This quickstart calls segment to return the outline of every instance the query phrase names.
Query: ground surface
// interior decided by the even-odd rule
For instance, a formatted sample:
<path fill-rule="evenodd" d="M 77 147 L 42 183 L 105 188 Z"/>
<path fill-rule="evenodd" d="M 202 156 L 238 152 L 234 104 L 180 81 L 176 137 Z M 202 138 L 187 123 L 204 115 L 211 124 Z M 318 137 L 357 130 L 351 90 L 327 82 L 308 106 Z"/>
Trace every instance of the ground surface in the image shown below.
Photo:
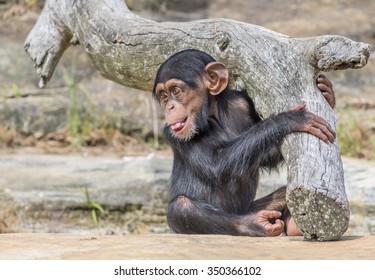
<path fill-rule="evenodd" d="M 163 153 L 151 153 L 144 156 L 122 158 L 111 156 L 24 154 L 0 154 L 0 232 L 6 233 L 14 232 L 57 233 L 109 235 L 165 233 L 169 232 L 166 220 L 166 207 L 169 199 L 168 192 L 169 181 L 172 165 L 172 157 Z M 375 235 L 375 163 L 357 159 L 343 158 L 346 190 L 351 210 L 351 217 L 348 230 L 345 235 Z M 258 193 L 258 197 L 265 196 L 281 186 L 287 184 L 285 167 L 278 172 L 264 172 L 261 177 Z M 98 203 L 104 209 L 104 213 L 98 215 L 99 224 L 95 225 L 92 218 L 93 209 L 84 194 L 86 188 L 91 201 Z"/>
<path fill-rule="evenodd" d="M 305 241 L 299 237 L 252 238 L 244 237 L 201 235 L 154 235 L 132 236 L 90 236 L 55 234 L 5 234 L 0 236 L 0 259 L 71 259 L 78 260 L 83 259 L 87 260 L 104 259 L 124 259 L 153 260 L 157 259 L 168 260 L 207 260 L 230 259 L 275 260 L 279 259 L 288 260 L 375 260 L 375 236 L 359 237 L 346 237 L 339 241 L 322 243 Z"/>

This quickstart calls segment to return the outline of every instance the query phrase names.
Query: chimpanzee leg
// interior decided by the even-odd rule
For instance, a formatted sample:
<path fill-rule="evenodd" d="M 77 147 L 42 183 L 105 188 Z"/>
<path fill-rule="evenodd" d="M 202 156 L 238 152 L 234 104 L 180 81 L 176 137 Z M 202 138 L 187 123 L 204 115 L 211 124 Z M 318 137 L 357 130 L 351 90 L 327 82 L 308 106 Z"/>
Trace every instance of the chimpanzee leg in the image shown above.
<path fill-rule="evenodd" d="M 285 230 L 286 235 L 291 236 L 300 236 L 302 235 L 295 222 L 290 213 L 289 209 L 287 208 L 286 208 L 283 213 L 282 216 L 284 218 L 282 218 L 285 223 L 285 227 L 284 232 Z"/>
<path fill-rule="evenodd" d="M 289 236 L 297 236 L 302 235 L 291 215 L 286 203 L 286 188 L 285 186 L 278 189 L 272 193 L 264 197 L 254 201 L 252 205 L 251 212 L 257 212 L 261 210 L 276 210 L 282 212 L 282 219 L 285 223 L 285 233 Z"/>
<path fill-rule="evenodd" d="M 268 195 L 264 197 L 258 199 L 253 202 L 251 206 L 251 212 L 257 212 L 261 210 L 275 210 L 281 212 L 285 212 L 283 211 L 287 208 L 286 201 L 286 188 L 285 186 L 280 188 Z"/>
<path fill-rule="evenodd" d="M 274 219 L 275 221 L 281 217 L 280 213 L 276 211 L 271 211 L 263 210 L 258 213 L 250 213 L 247 215 L 235 215 L 224 212 L 224 211 L 202 201 L 196 201 L 184 196 L 178 196 L 171 201 L 168 208 L 168 223 L 171 229 L 176 233 L 195 234 L 221 234 L 236 235 L 259 236 L 276 236 L 280 234 L 284 228 L 283 224 L 279 221 L 271 224 L 267 219 Z"/>

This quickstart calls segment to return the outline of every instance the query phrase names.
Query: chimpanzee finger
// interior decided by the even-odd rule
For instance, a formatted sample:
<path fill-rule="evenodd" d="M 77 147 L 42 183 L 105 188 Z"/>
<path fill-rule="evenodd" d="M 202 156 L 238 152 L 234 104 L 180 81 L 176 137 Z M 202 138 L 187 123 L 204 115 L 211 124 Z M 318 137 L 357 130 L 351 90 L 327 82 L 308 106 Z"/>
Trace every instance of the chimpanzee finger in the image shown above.
<path fill-rule="evenodd" d="M 331 108 L 334 108 L 335 103 L 335 99 L 334 95 L 333 95 L 328 92 L 322 92 L 323 95 L 327 101 Z"/>
<path fill-rule="evenodd" d="M 306 116 L 310 121 L 311 124 L 316 123 L 318 123 L 327 127 L 332 133 L 336 133 L 335 132 L 331 127 L 329 123 L 323 118 L 314 114 L 315 113 L 307 112 L 306 111 Z"/>
<path fill-rule="evenodd" d="M 323 83 L 318 83 L 317 86 L 322 93 L 328 93 L 330 95 L 334 96 L 334 92 L 332 88 Z"/>
<path fill-rule="evenodd" d="M 282 214 L 281 212 L 274 210 L 261 210 L 262 214 L 266 215 L 268 218 L 269 219 L 274 218 L 272 219 L 277 219 L 281 218 Z"/>
<path fill-rule="evenodd" d="M 323 140 L 323 141 L 327 143 L 328 141 L 332 143 L 333 142 L 335 141 L 336 135 L 334 131 L 328 124 L 324 123 L 323 124 L 316 121 L 312 123 L 310 127 L 307 128 L 307 131 L 312 134 Z"/>
<path fill-rule="evenodd" d="M 319 75 L 316 81 L 317 81 L 317 86 L 324 96 L 327 101 L 331 107 L 332 108 L 336 107 L 335 106 L 335 96 L 333 88 L 333 86 L 330 80 L 325 77 L 323 74 Z"/>
<path fill-rule="evenodd" d="M 307 132 L 317 137 L 326 143 L 330 142 L 329 141 L 327 136 L 319 129 L 315 127 L 311 126 L 307 128 L 306 132 Z"/>
<path fill-rule="evenodd" d="M 336 132 L 331 129 L 331 127 L 327 126 L 319 126 L 319 128 L 327 137 L 329 142 L 333 143 L 335 141 L 336 137 Z"/>
<path fill-rule="evenodd" d="M 282 233 L 283 233 L 285 225 L 284 221 L 280 220 L 282 219 L 277 219 L 274 224 L 269 224 L 266 226 L 267 234 L 270 236 L 278 236 Z"/>
<path fill-rule="evenodd" d="M 306 105 L 306 103 L 304 103 L 296 105 L 289 109 L 292 110 L 296 111 L 300 110 L 305 109 Z"/>
<path fill-rule="evenodd" d="M 332 95 L 333 91 L 332 89 L 323 83 L 318 83 L 317 86 L 322 92 L 326 92 Z"/>
<path fill-rule="evenodd" d="M 309 120 L 301 130 L 312 134 L 319 138 L 325 142 L 329 142 L 327 141 L 333 142 L 336 136 L 335 132 L 328 123 L 322 118 L 312 113 L 308 112 L 306 114 Z"/>
<path fill-rule="evenodd" d="M 322 74 L 319 74 L 318 79 L 317 77 L 317 82 L 320 83 L 322 83 L 326 85 L 331 88 L 333 87 L 333 86 L 330 80 L 326 78 L 326 76 Z"/>
<path fill-rule="evenodd" d="M 327 121 L 320 117 L 315 115 L 314 119 L 313 119 L 318 128 L 325 132 L 327 136 L 333 136 L 328 138 L 333 139 L 331 142 L 333 142 L 336 137 L 336 133 L 335 131 L 330 125 Z"/>

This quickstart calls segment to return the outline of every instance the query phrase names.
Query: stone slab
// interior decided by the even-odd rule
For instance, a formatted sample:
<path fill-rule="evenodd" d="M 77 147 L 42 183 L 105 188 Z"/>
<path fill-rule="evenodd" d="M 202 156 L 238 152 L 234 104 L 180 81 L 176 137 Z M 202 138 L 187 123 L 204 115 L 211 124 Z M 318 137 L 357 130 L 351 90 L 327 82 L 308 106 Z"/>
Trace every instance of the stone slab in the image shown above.
<path fill-rule="evenodd" d="M 42 232 L 76 234 L 119 234 L 117 235 L 140 233 L 144 234 L 165 233 L 169 232 L 166 222 L 165 208 L 169 199 L 168 188 L 172 164 L 172 156 L 163 154 L 148 154 L 144 156 L 120 158 L 105 156 L 55 155 L 21 153 L 17 154 L 0 154 L 0 232 Z M 343 158 L 346 189 L 351 209 L 351 219 L 347 235 L 375 235 L 375 162 L 347 158 Z M 262 174 L 257 196 L 261 197 L 286 184 L 286 168 L 276 172 Z M 94 225 L 82 191 L 87 186 L 91 199 L 101 204 L 106 211 L 98 226 Z"/>
<path fill-rule="evenodd" d="M 285 237 L 263 238 L 205 235 L 188 235 L 166 234 L 118 236 L 101 236 L 36 233 L 19 233 L 15 234 L 0 234 L 0 259 L 15 260 L 25 260 L 46 259 L 59 260 L 65 259 L 74 260 L 121 260 L 125 259 L 142 260 L 188 260 L 192 259 L 203 260 L 217 260 L 221 259 L 236 260 L 244 259 L 263 260 L 375 260 L 375 236 L 344 236 L 340 241 L 328 242 L 307 241 L 300 237 Z"/>

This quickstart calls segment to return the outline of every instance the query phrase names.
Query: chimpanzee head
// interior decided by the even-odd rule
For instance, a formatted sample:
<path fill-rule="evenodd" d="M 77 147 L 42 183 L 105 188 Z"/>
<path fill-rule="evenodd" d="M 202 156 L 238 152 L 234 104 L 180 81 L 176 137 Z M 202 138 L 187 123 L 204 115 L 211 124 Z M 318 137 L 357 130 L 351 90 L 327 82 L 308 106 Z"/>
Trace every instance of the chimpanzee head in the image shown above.
<path fill-rule="evenodd" d="M 190 49 L 176 53 L 166 60 L 160 67 L 157 73 L 153 90 L 153 95 L 164 108 L 165 112 L 166 125 L 170 127 L 170 131 L 173 136 L 179 140 L 184 141 L 189 141 L 206 126 L 209 114 L 209 106 L 210 96 L 214 96 L 224 91 L 228 85 L 228 70 L 225 65 L 217 61 L 209 55 L 199 50 Z"/>

